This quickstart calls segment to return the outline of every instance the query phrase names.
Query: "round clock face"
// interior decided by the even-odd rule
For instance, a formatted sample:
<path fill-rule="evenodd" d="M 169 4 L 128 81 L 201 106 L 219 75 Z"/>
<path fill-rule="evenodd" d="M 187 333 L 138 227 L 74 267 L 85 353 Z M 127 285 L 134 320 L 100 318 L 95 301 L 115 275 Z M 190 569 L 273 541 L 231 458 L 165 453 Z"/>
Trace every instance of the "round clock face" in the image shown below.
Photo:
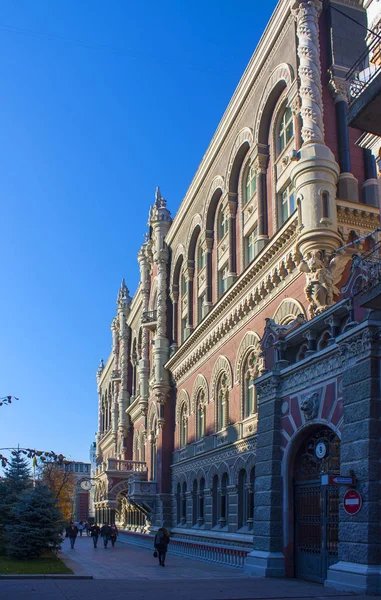
<path fill-rule="evenodd" d="M 317 458 L 322 459 L 326 455 L 327 451 L 326 445 L 322 442 L 321 441 L 316 444 L 315 451 Z"/>
<path fill-rule="evenodd" d="M 91 482 L 87 480 L 85 480 L 80 483 L 81 488 L 88 491 L 91 487 Z"/>

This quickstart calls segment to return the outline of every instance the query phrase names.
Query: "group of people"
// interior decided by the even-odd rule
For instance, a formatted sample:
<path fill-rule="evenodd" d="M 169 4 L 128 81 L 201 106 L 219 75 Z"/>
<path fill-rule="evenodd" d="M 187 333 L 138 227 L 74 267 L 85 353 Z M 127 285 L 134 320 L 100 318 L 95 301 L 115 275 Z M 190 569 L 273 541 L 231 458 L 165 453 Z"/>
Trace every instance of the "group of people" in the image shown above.
<path fill-rule="evenodd" d="M 111 541 L 112 547 L 114 547 L 118 534 L 118 530 L 115 524 L 109 525 L 108 523 L 104 523 L 101 527 L 95 523 L 94 523 L 87 528 L 87 523 L 80 522 L 77 526 L 72 520 L 66 530 L 66 537 L 69 538 L 71 548 L 74 549 L 75 543 L 78 533 L 82 536 L 83 530 L 86 529 L 88 535 L 90 535 L 93 541 L 94 548 L 97 548 L 98 540 L 101 536 L 103 540 L 104 548 L 108 548 L 108 542 Z"/>
<path fill-rule="evenodd" d="M 118 530 L 114 522 L 113 524 L 104 523 L 101 528 L 98 524 L 94 523 L 87 529 L 86 524 L 85 527 L 79 527 L 84 523 L 80 522 L 78 528 L 72 520 L 66 530 L 66 536 L 70 541 L 71 548 L 74 549 L 75 542 L 79 532 L 81 536 L 83 531 L 86 528 L 88 535 L 91 535 L 94 548 L 98 548 L 97 547 L 99 537 L 102 537 L 105 550 L 108 546 L 108 542 L 111 541 L 112 547 L 114 547 L 118 534 Z M 154 557 L 158 557 L 159 563 L 160 566 L 164 567 L 167 550 L 170 540 L 168 531 L 162 526 L 157 532 L 154 539 Z"/>

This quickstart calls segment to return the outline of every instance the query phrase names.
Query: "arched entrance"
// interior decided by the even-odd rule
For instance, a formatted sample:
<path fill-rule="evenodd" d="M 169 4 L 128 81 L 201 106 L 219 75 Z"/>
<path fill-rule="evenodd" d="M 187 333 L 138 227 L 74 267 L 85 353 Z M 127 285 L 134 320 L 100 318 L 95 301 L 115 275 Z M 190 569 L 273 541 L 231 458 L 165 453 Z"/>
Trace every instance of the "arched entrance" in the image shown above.
<path fill-rule="evenodd" d="M 326 427 L 312 430 L 301 444 L 295 458 L 294 467 L 294 478 L 295 570 L 295 577 L 323 583 L 326 578 L 328 568 L 338 560 L 339 489 L 337 485 L 329 486 L 321 486 L 321 474 L 339 474 L 340 464 L 340 440 L 331 429 Z"/>

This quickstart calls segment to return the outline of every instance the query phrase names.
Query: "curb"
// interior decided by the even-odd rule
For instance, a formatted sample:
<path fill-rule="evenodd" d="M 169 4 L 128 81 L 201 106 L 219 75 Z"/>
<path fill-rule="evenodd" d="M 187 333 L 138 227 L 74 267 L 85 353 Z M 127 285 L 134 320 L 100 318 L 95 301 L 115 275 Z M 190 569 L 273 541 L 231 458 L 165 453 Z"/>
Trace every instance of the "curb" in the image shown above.
<path fill-rule="evenodd" d="M 92 580 L 94 576 L 90 575 L 62 574 L 25 574 L 19 575 L 15 574 L 9 575 L 0 575 L 0 580 L 25 580 L 29 579 L 34 580 L 45 580 L 49 579 L 58 580 Z"/>

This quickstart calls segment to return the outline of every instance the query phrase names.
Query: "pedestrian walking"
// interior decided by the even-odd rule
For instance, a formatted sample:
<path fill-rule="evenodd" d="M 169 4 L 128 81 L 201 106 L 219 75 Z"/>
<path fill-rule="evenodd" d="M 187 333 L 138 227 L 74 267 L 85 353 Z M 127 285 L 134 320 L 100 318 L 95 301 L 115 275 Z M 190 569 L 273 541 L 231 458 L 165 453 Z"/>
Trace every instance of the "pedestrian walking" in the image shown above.
<path fill-rule="evenodd" d="M 101 534 L 101 530 L 99 526 L 95 523 L 91 526 L 90 531 L 90 532 L 92 539 L 94 548 L 97 548 L 98 539 L 100 534 Z"/>
<path fill-rule="evenodd" d="M 159 565 L 163 567 L 165 566 L 165 559 L 169 542 L 170 542 L 169 533 L 163 526 L 157 531 L 154 541 L 154 545 L 159 561 Z"/>
<path fill-rule="evenodd" d="M 108 524 L 107 522 L 105 523 L 104 523 L 101 529 L 101 535 L 103 539 L 104 547 L 106 549 L 107 549 L 107 545 L 109 540 L 110 540 L 111 534 L 111 528 Z"/>
<path fill-rule="evenodd" d="M 111 531 L 110 538 L 112 545 L 112 547 L 114 547 L 118 534 L 118 530 L 114 522 L 111 526 Z"/>
<path fill-rule="evenodd" d="M 90 536 L 91 534 L 91 526 L 89 522 L 87 520 L 85 524 L 85 525 L 87 536 Z"/>
<path fill-rule="evenodd" d="M 71 549 L 74 549 L 76 538 L 78 534 L 78 529 L 76 525 L 75 525 L 73 521 L 71 521 L 69 525 L 66 529 L 66 537 L 68 537 L 70 541 Z"/>
<path fill-rule="evenodd" d="M 80 521 L 78 525 L 78 529 L 80 534 L 80 537 L 82 537 L 82 534 L 85 527 L 85 523 L 84 525 L 83 521 Z"/>

